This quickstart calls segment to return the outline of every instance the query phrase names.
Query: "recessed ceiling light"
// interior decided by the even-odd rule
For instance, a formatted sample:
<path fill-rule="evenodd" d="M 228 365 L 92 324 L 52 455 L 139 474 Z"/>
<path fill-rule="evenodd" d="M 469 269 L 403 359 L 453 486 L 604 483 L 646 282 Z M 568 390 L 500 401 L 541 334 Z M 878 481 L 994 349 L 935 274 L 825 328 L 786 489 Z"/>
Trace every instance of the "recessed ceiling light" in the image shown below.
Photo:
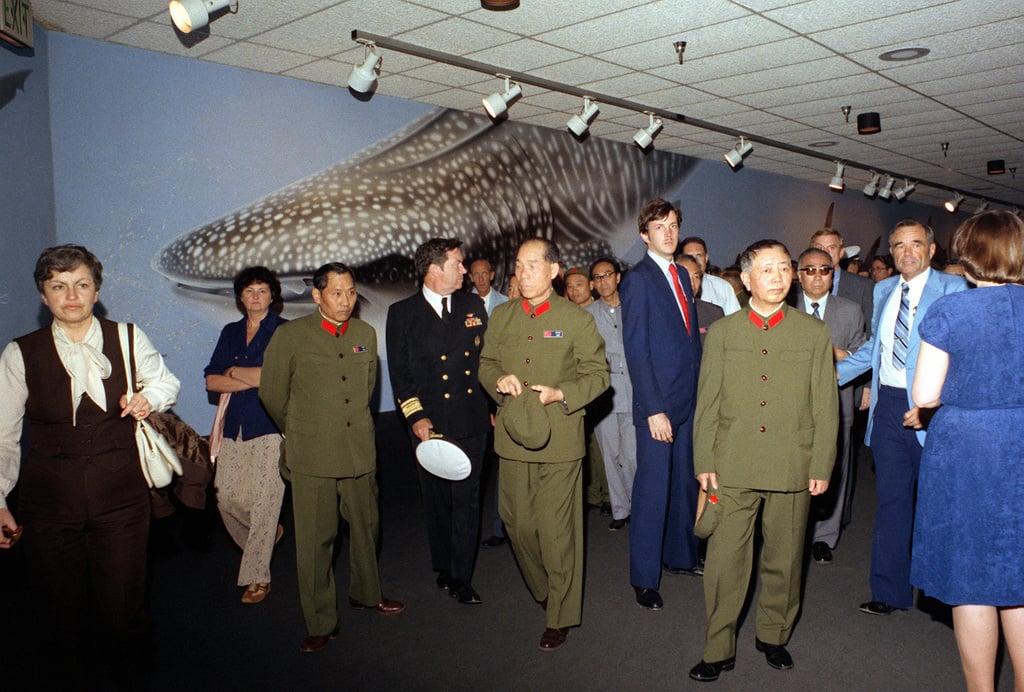
<path fill-rule="evenodd" d="M 918 47 L 912 47 L 888 51 L 879 55 L 879 59 L 885 61 L 907 61 L 917 59 L 925 56 L 930 53 L 930 49 Z"/>
<path fill-rule="evenodd" d="M 816 148 L 825 148 L 834 146 L 839 142 L 831 140 L 825 140 L 823 141 L 813 142 L 808 144 L 808 146 Z"/>

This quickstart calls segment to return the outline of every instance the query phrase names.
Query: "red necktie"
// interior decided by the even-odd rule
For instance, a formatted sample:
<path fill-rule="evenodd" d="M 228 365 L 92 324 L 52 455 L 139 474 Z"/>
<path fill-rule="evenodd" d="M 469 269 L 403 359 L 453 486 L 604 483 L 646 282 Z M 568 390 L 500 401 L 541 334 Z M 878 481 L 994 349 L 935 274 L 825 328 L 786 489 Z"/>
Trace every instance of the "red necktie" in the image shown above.
<path fill-rule="evenodd" d="M 691 323 L 687 300 L 681 286 L 677 269 L 675 263 L 670 263 L 669 268 L 673 281 L 673 285 L 676 295 L 678 301 L 682 311 L 684 321 L 688 334 L 691 334 Z"/>

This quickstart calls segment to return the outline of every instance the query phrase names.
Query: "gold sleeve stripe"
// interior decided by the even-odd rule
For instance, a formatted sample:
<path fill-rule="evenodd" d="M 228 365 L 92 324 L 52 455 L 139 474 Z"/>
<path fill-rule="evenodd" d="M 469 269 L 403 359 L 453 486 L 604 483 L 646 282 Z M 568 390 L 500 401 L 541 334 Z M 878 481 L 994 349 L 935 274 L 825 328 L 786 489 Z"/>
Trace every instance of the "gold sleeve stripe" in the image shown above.
<path fill-rule="evenodd" d="M 403 415 L 407 418 L 416 413 L 423 410 L 423 408 L 418 398 L 419 397 L 413 397 L 399 402 Z"/>

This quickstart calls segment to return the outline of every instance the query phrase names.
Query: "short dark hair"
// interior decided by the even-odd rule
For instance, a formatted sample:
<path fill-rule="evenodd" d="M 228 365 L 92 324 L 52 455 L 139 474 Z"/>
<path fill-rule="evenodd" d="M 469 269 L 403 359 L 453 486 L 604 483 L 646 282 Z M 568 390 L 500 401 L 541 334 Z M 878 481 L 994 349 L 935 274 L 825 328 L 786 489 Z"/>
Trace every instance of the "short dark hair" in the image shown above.
<path fill-rule="evenodd" d="M 327 287 L 329 274 L 348 274 L 354 276 L 352 270 L 345 264 L 341 262 L 330 262 L 317 269 L 312 278 L 313 287 L 318 290 L 323 291 Z"/>
<path fill-rule="evenodd" d="M 456 238 L 431 238 L 418 247 L 414 256 L 414 267 L 419 278 L 425 277 L 430 265 L 436 265 L 442 268 L 446 260 L 448 252 L 461 247 L 463 241 Z"/>
<path fill-rule="evenodd" d="M 886 268 L 895 271 L 895 267 L 893 259 L 891 255 L 887 254 L 881 254 L 875 255 L 872 259 L 872 264 L 876 261 L 881 261 Z"/>
<path fill-rule="evenodd" d="M 695 236 L 690 236 L 680 240 L 678 248 L 680 252 L 684 246 L 691 243 L 699 243 L 702 247 L 706 255 L 707 253 L 707 247 L 705 242 L 702 238 Z"/>
<path fill-rule="evenodd" d="M 271 270 L 263 266 L 244 267 L 234 278 L 233 285 L 237 307 L 245 314 L 245 308 L 241 300 L 241 295 L 245 288 L 255 283 L 264 283 L 269 287 L 271 294 L 271 308 L 278 312 L 282 306 L 281 285 L 275 273 Z"/>
<path fill-rule="evenodd" d="M 538 242 L 544 245 L 543 259 L 550 264 L 561 264 L 560 250 L 553 240 L 542 237 L 533 237 L 525 240 L 521 243 L 520 248 L 530 242 Z"/>
<path fill-rule="evenodd" d="M 753 264 L 755 257 L 760 251 L 774 247 L 778 247 L 785 251 L 787 255 L 791 255 L 783 242 L 773 239 L 764 239 L 756 242 L 747 247 L 741 254 L 739 259 L 741 271 L 749 274 Z"/>
<path fill-rule="evenodd" d="M 908 217 L 902 219 L 895 224 L 888 234 L 888 238 L 891 246 L 892 236 L 901 228 L 913 226 L 919 226 L 925 229 L 926 237 L 926 243 L 930 245 L 934 243 L 934 230 L 927 224 Z"/>
<path fill-rule="evenodd" d="M 66 244 L 45 249 L 38 258 L 34 273 L 34 276 L 38 291 L 42 294 L 44 283 L 51 278 L 52 274 L 72 271 L 83 264 L 91 271 L 96 290 L 100 289 L 102 282 L 102 264 L 95 255 L 82 245 Z"/>
<path fill-rule="evenodd" d="M 674 255 L 673 260 L 674 262 L 679 263 L 683 261 L 687 261 L 695 263 L 700 268 L 700 263 L 697 258 L 690 254 L 679 251 Z"/>
<path fill-rule="evenodd" d="M 644 205 L 638 217 L 638 225 L 640 233 L 646 233 L 648 224 L 652 221 L 666 217 L 673 212 L 677 215 L 677 221 L 681 222 L 681 214 L 677 208 L 669 202 L 660 198 L 656 198 L 651 200 Z"/>
<path fill-rule="evenodd" d="M 804 250 L 799 256 L 797 260 L 798 266 L 803 263 L 805 257 L 811 254 L 820 254 L 826 257 L 830 267 L 832 264 L 832 259 L 830 254 L 824 250 L 812 247 Z"/>
<path fill-rule="evenodd" d="M 621 274 L 621 265 L 615 258 L 609 257 L 600 257 L 591 263 L 589 270 L 591 277 L 593 276 L 595 267 L 599 264 L 604 263 L 610 264 L 613 268 L 614 273 Z"/>
<path fill-rule="evenodd" d="M 973 279 L 1003 284 L 1024 282 L 1024 222 L 1013 212 L 998 210 L 976 214 L 960 225 L 954 233 L 950 243 L 950 251 Z"/>

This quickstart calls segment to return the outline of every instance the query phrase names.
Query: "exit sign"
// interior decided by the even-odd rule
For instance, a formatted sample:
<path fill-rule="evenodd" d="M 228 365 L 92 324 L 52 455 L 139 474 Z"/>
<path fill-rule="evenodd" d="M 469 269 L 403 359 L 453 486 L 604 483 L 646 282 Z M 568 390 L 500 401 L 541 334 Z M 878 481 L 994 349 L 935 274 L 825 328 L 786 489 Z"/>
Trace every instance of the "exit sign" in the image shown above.
<path fill-rule="evenodd" d="M 19 47 L 33 47 L 33 31 L 31 6 L 29 0 L 0 0 L 2 4 L 2 15 L 0 15 L 0 37 L 12 44 Z"/>

